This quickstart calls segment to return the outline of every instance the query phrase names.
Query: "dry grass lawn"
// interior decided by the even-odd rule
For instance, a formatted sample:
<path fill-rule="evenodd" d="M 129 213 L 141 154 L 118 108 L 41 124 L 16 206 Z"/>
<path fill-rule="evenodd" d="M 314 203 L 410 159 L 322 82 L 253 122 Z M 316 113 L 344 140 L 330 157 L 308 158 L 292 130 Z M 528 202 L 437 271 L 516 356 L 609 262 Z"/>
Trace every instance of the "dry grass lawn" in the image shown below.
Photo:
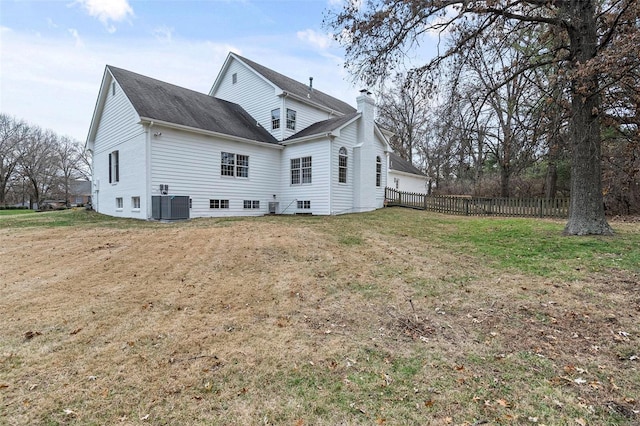
<path fill-rule="evenodd" d="M 583 272 L 576 278 L 504 270 L 491 260 L 429 236 L 429 226 L 454 226 L 429 213 L 390 209 L 394 211 L 326 218 L 263 218 L 228 220 L 198 220 L 176 224 L 44 226 L 0 228 L 0 425 L 117 424 L 212 424 L 229 425 L 484 424 L 638 424 L 640 420 L 640 299 L 638 270 L 616 269 Z M 626 233 L 640 233 L 640 224 L 613 225 Z M 425 232 L 420 234 L 409 230 L 419 219 Z"/>

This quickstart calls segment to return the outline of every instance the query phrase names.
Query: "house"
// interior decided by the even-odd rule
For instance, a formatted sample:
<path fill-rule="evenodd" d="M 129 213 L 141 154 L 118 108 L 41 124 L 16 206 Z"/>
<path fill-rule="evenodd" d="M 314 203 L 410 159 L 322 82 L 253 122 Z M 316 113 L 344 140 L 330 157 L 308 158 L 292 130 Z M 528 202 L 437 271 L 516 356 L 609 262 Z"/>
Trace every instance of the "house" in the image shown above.
<path fill-rule="evenodd" d="M 87 204 L 91 202 L 91 182 L 86 180 L 74 180 L 70 182 L 69 189 L 69 196 L 67 202 L 68 205 L 73 206 L 79 206 Z"/>
<path fill-rule="evenodd" d="M 400 156 L 392 152 L 390 152 L 388 156 L 389 160 L 388 179 L 387 186 L 403 192 L 407 192 L 424 194 L 428 193 L 428 180 L 426 175 L 417 168 L 410 162 L 401 158 Z"/>
<path fill-rule="evenodd" d="M 296 81 L 234 53 L 230 53 L 207 95 L 111 66 L 106 65 L 88 136 L 86 146 L 93 158 L 92 206 L 99 212 L 110 215 L 145 219 L 160 218 L 158 212 L 175 201 L 182 217 L 203 217 L 261 215 L 268 213 L 329 215 L 372 210 L 383 206 L 390 150 L 387 138 L 374 121 L 374 101 L 366 90 L 357 99 L 357 109 L 314 88 L 311 79 L 308 85 Z"/>

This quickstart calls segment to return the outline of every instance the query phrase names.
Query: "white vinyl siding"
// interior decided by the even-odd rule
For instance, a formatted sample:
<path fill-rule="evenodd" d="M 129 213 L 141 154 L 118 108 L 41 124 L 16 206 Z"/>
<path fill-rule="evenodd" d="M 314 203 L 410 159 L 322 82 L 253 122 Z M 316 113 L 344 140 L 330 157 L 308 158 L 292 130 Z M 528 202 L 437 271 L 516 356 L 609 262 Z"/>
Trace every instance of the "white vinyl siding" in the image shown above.
<path fill-rule="evenodd" d="M 132 196 L 141 196 L 141 210 L 146 211 L 146 168 L 140 165 L 146 164 L 145 157 L 145 142 L 146 138 L 145 127 L 139 123 L 139 118 L 123 91 L 115 81 L 111 81 L 109 76 L 106 85 L 107 92 L 104 98 L 104 106 L 97 125 L 94 147 L 93 162 L 93 206 L 98 212 L 110 215 L 128 217 L 141 217 L 140 211 L 133 211 L 129 203 L 124 203 L 122 208 L 116 210 L 114 201 L 115 197 L 129 200 Z M 112 169 L 112 185 L 109 181 L 109 156 L 117 150 L 118 155 L 118 181 L 116 185 Z M 115 83 L 115 95 L 114 92 L 112 83 Z"/>
<path fill-rule="evenodd" d="M 282 118 L 286 119 L 286 108 L 287 109 L 296 111 L 295 124 L 295 130 L 290 129 L 285 125 L 284 132 L 285 138 L 289 137 L 311 125 L 317 122 L 326 120 L 330 118 L 334 118 L 342 114 L 331 115 L 326 111 L 322 110 L 290 98 L 285 98 L 285 109 L 283 113 L 285 116 Z"/>
<path fill-rule="evenodd" d="M 155 139 L 152 143 L 151 157 L 152 159 L 151 180 L 152 195 L 160 195 L 159 184 L 168 184 L 172 195 L 188 195 L 192 201 L 190 217 L 259 215 L 267 213 L 268 201 L 273 201 L 273 194 L 279 202 L 280 178 L 281 174 L 277 167 L 281 161 L 281 149 L 231 141 L 169 129 L 163 129 L 161 138 Z M 220 173 L 221 152 L 228 152 L 248 156 L 250 160 L 250 170 L 248 178 L 234 179 Z M 211 209 L 209 202 L 211 199 L 229 200 L 229 209 Z M 244 200 L 252 200 L 261 201 L 257 209 L 244 209 Z M 238 85 L 242 80 L 239 75 Z"/>
<path fill-rule="evenodd" d="M 281 139 L 282 129 L 272 129 L 271 111 L 282 107 L 282 103 L 281 98 L 277 96 L 275 87 L 270 84 L 235 59 L 231 59 L 228 69 L 219 84 L 216 91 L 212 95 L 218 98 L 239 104 L 263 127 L 269 131 L 276 139 Z M 232 74 L 237 74 L 237 83 L 232 84 Z M 281 110 L 281 118 L 283 113 Z"/>
<path fill-rule="evenodd" d="M 333 141 L 331 145 L 332 164 L 331 191 L 331 195 L 332 201 L 331 206 L 332 214 L 340 214 L 353 212 L 353 202 L 355 177 L 353 148 L 357 143 L 357 122 L 352 124 L 340 130 L 340 136 Z M 339 183 L 339 151 L 343 146 L 347 152 L 347 184 Z"/>
<path fill-rule="evenodd" d="M 376 153 L 375 155 L 380 157 L 381 161 L 381 166 L 380 185 L 376 187 L 376 195 L 375 208 L 382 208 L 384 204 L 385 193 L 385 189 L 387 185 L 388 165 L 388 158 L 386 154 L 384 149 L 385 147 L 383 141 L 376 136 L 374 144 Z"/>
<path fill-rule="evenodd" d="M 330 215 L 330 202 L 328 189 L 330 184 L 330 142 L 327 138 L 315 141 L 294 144 L 286 147 L 282 154 L 281 171 L 282 195 L 279 200 L 280 204 L 279 211 L 285 214 L 293 214 L 297 212 L 297 201 L 310 201 L 311 209 L 305 209 L 305 213 L 310 213 L 318 215 Z M 296 158 L 301 159 L 305 157 L 311 157 L 312 174 L 311 183 L 307 184 L 292 185 L 290 172 L 291 160 Z"/>
<path fill-rule="evenodd" d="M 425 194 L 427 193 L 427 179 L 426 177 L 398 171 L 389 170 L 388 177 L 388 185 L 401 191 Z"/>

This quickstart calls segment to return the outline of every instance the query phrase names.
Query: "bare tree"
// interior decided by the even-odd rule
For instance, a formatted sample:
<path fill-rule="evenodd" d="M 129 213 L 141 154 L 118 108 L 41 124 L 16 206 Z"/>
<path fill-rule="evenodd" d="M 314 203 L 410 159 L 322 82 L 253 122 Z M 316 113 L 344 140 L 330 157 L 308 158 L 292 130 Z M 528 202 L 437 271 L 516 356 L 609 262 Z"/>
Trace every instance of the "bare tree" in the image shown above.
<path fill-rule="evenodd" d="M 59 170 L 65 202 L 68 206 L 70 197 L 70 190 L 72 181 L 79 178 L 83 160 L 82 149 L 77 141 L 71 139 L 71 138 L 65 136 L 58 139 L 55 145 L 55 158 L 58 162 L 57 166 Z"/>
<path fill-rule="evenodd" d="M 44 131 L 39 128 L 35 128 L 29 134 L 27 138 L 21 147 L 20 172 L 30 182 L 30 190 L 32 197 L 30 200 L 30 206 L 32 209 L 34 200 L 41 207 L 44 200 L 51 194 L 54 187 L 59 176 L 58 170 L 58 162 L 56 149 L 57 141 L 57 136 L 51 131 Z"/>
<path fill-rule="evenodd" d="M 396 153 L 402 158 L 410 162 L 414 162 L 414 154 L 418 146 L 424 142 L 428 117 L 428 97 L 426 91 L 413 80 L 402 74 L 398 74 L 394 80 L 394 84 L 381 92 L 377 108 L 377 121 L 384 127 L 393 131 L 394 135 L 390 142 Z"/>
<path fill-rule="evenodd" d="M 17 168 L 21 160 L 20 153 L 20 148 L 30 131 L 29 126 L 23 121 L 19 121 L 3 112 L 0 116 L 0 205 L 6 204 L 6 198 L 9 184 L 11 180 L 16 178 L 17 173 Z"/>
<path fill-rule="evenodd" d="M 638 30 L 638 0 L 477 0 L 372 0 L 365 5 L 358 2 L 352 2 L 342 11 L 331 18 L 330 24 L 346 48 L 348 66 L 366 82 L 372 85 L 384 78 L 402 61 L 406 53 L 421 42 L 426 34 L 435 32 L 441 35 L 448 31 L 456 34 L 456 43 L 449 50 L 415 70 L 416 75 L 431 82 L 431 72 L 436 71 L 446 58 L 457 52 L 466 50 L 482 37 L 492 34 L 529 30 L 540 38 L 540 45 L 544 45 L 544 38 L 561 41 L 550 48 L 540 49 L 518 63 L 512 64 L 509 75 L 500 85 L 506 84 L 510 79 L 530 69 L 554 63 L 567 69 L 565 76 L 569 83 L 571 102 L 571 199 L 570 216 L 564 232 L 571 235 L 612 234 L 604 213 L 602 187 L 601 148 L 601 75 L 609 72 L 604 64 L 616 64 L 616 72 L 626 72 L 618 64 L 629 55 L 617 46 L 625 46 L 638 54 L 637 36 L 629 28 Z"/>

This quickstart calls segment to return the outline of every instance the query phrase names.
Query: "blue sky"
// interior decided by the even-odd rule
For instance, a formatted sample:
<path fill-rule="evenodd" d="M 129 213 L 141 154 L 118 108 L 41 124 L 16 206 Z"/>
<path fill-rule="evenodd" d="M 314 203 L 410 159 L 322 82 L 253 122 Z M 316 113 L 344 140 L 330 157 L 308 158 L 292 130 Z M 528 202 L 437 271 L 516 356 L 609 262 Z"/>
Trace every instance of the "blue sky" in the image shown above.
<path fill-rule="evenodd" d="M 332 41 L 328 30 L 321 25 L 327 9 L 340 7 L 340 0 L 286 0 L 278 1 L 256 0 L 38 0 L 0 0 L 0 111 L 83 142 L 86 138 L 105 65 L 109 64 L 202 92 L 208 92 L 228 52 L 233 51 L 302 82 L 313 76 L 315 87 L 354 105 L 358 90 L 343 67 L 343 49 Z"/>

